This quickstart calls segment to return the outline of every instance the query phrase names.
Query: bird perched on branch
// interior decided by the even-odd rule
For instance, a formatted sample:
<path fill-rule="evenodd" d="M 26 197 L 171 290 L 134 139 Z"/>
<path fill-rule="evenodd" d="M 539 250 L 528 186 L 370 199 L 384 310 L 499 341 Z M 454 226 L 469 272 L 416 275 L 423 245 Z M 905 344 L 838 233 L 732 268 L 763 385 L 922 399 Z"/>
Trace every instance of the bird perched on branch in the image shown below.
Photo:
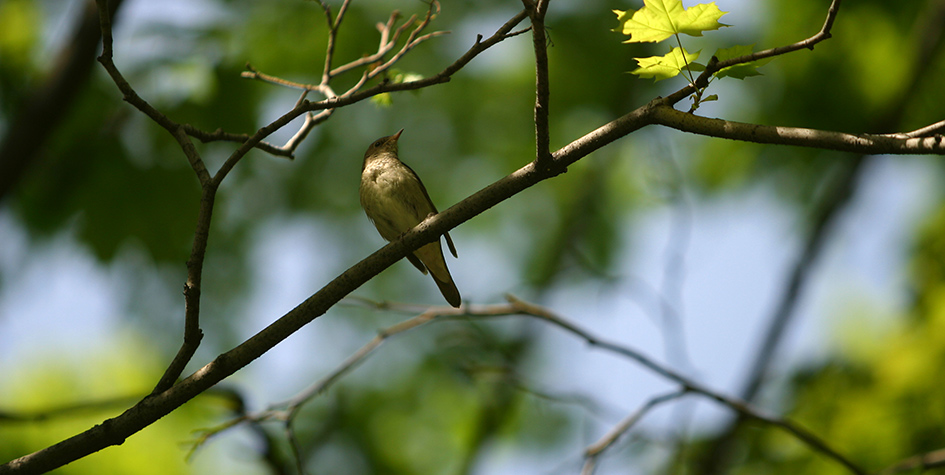
<path fill-rule="evenodd" d="M 427 191 L 416 173 L 398 158 L 398 140 L 402 133 L 402 129 L 393 135 L 379 138 L 370 145 L 364 155 L 359 193 L 362 207 L 382 237 L 388 241 L 393 241 L 431 215 L 438 212 Z M 447 302 L 454 307 L 460 307 L 461 297 L 447 267 L 439 238 L 407 255 L 408 260 L 424 274 L 430 273 Z M 444 233 L 445 240 L 453 256 L 457 257 L 455 247 L 448 233 Z"/>

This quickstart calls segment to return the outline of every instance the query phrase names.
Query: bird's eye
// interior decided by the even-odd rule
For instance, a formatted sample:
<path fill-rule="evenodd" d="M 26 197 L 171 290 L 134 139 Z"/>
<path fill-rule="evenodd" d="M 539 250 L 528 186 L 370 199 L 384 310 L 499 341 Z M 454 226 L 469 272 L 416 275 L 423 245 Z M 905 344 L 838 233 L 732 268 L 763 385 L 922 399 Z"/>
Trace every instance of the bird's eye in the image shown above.
<path fill-rule="evenodd" d="M 383 143 L 383 141 L 379 141 L 381 140 L 377 141 L 372 145 L 375 147 L 380 147 Z"/>

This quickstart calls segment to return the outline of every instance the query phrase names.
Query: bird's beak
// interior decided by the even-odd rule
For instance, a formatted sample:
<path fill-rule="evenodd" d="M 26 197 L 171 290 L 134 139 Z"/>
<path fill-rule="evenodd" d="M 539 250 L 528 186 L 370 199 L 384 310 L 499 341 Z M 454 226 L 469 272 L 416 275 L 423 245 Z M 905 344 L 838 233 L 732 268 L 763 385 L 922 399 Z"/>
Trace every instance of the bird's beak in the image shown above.
<path fill-rule="evenodd" d="M 393 139 L 391 140 L 397 141 L 401 135 L 404 130 L 403 128 L 401 129 L 391 137 Z"/>

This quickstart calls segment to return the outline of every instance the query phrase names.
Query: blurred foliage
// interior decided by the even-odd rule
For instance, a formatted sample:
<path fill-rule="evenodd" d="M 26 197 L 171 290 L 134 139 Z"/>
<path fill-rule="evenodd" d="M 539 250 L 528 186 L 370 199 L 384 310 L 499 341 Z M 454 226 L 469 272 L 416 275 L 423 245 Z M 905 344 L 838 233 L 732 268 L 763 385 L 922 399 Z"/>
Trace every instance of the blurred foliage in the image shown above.
<path fill-rule="evenodd" d="M 515 374 L 530 343 L 528 335 L 506 336 L 480 324 L 460 322 L 427 327 L 422 338 L 426 341 L 434 333 L 431 345 L 413 365 L 400 365 L 383 356 L 369 360 L 364 371 L 372 375 L 385 374 L 383 386 L 375 383 L 361 384 L 347 380 L 303 411 L 297 425 L 301 427 L 299 435 L 303 442 L 303 458 L 314 472 L 341 472 L 350 474 L 397 473 L 467 473 L 475 463 L 480 451 L 496 440 L 509 437 L 522 438 L 533 446 L 523 448 L 540 452 L 549 444 L 553 444 L 570 426 L 570 418 L 562 404 L 540 401 L 520 389 L 520 375 Z M 338 453 L 349 455 L 339 460 Z"/>
<path fill-rule="evenodd" d="M 864 325 L 866 315 L 853 313 L 836 325 L 838 347 L 828 361 L 796 370 L 787 388 L 790 399 L 787 415 L 831 444 L 836 449 L 870 471 L 877 471 L 914 455 L 940 449 L 943 442 L 942 428 L 945 424 L 945 394 L 940 389 L 945 374 L 945 298 L 945 287 L 940 283 L 928 296 L 930 300 L 927 311 L 891 322 Z M 815 453 L 791 436 L 777 429 L 754 424 L 742 434 L 743 449 L 735 474 L 769 473 L 774 474 L 812 473 L 840 475 L 850 472 L 834 461 Z"/>
<path fill-rule="evenodd" d="M 390 94 L 387 108 L 366 102 L 342 109 L 309 136 L 292 161 L 252 151 L 227 178 L 218 194 L 204 278 L 203 325 L 210 328 L 198 358 L 224 351 L 280 312 L 249 316 L 248 294 L 260 277 L 251 249 L 268 228 L 293 219 L 315 222 L 331 237 L 311 244 L 324 257 L 317 275 L 334 275 L 382 245 L 358 207 L 359 167 L 367 142 L 405 127 L 400 154 L 423 178 L 441 210 L 532 160 L 534 154 L 532 46 L 528 35 L 520 35 L 483 54 L 448 83 L 418 92 Z M 55 356 L 55 364 L 24 367 L 23 373 L 9 376 L 3 405 L 36 407 L 147 390 L 174 348 L 182 312 L 178 293 L 191 243 L 200 188 L 172 137 L 122 101 L 116 87 L 99 71 L 6 204 L 38 242 L 69 229 L 107 266 L 139 250 L 146 255 L 126 314 L 158 317 L 136 320 L 160 357 L 121 347 L 103 356 Z M 527 395 L 518 384 L 535 366 L 535 340 L 527 330 L 502 331 L 487 325 L 463 323 L 437 326 L 430 342 L 407 345 L 414 358 L 377 357 L 303 411 L 296 427 L 308 467 L 335 467 L 338 473 L 463 473 L 494 440 L 510 440 L 543 456 L 554 453 L 574 428 L 577 411 Z M 650 127 L 579 162 L 557 179 L 537 186 L 460 227 L 453 234 L 463 258 L 463 241 L 485 240 L 506 268 L 476 270 L 485 277 L 539 295 L 559 282 L 609 278 L 635 231 L 624 225 L 636 212 L 676 200 L 684 183 L 701 199 L 750 187 L 769 186 L 803 215 L 840 162 L 836 153 L 680 136 Z M 207 130 L 251 133 L 293 106 L 298 93 L 238 76 L 247 62 L 262 72 L 301 82 L 319 81 L 327 32 L 323 11 L 312 1 L 195 1 L 205 8 L 149 21 L 118 16 L 117 64 L 143 97 L 174 119 Z M 894 328 L 868 334 L 854 322 L 840 329 L 847 337 L 831 360 L 804 369 L 793 378 L 788 404 L 794 417 L 872 468 L 942 444 L 943 402 L 935 384 L 942 380 L 945 261 L 945 211 L 939 209 L 919 232 L 912 259 L 916 308 Z M 944 54 L 918 65 L 916 29 L 929 2 L 846 2 L 829 41 L 768 63 L 761 76 L 724 90 L 706 113 L 736 120 L 847 131 L 908 130 L 942 119 Z M 629 75 L 634 58 L 658 53 L 651 45 L 624 45 L 611 9 L 640 8 L 639 2 L 555 1 L 549 13 L 552 147 L 559 147 L 682 83 L 641 81 Z M 45 53 L 69 19 L 59 17 L 53 1 L 5 0 L 0 1 L 0 132 L 16 117 L 17 98 L 51 67 Z M 230 416 L 216 404 L 198 400 L 118 447 L 69 466 L 60 473 L 181 473 L 200 470 L 185 465 L 179 444 L 196 425 L 210 425 Z M 516 1 L 447 2 L 430 28 L 452 32 L 419 45 L 396 66 L 404 74 L 431 76 L 446 67 L 474 43 L 477 32 L 487 36 L 521 7 Z M 757 51 L 813 35 L 824 21 L 826 0 L 774 0 L 749 24 L 705 36 L 706 51 L 753 42 Z M 755 429 L 759 437 L 746 437 L 741 473 L 833 473 L 837 468 L 773 429 Z M 376 26 L 398 8 L 404 17 L 427 11 L 423 1 L 353 1 L 340 31 L 335 54 L 336 66 L 374 52 L 378 41 Z M 97 414 L 66 421 L 0 426 L 0 453 L 8 460 L 100 422 Z M 398 264 L 358 291 L 364 295 L 408 301 L 436 300 L 435 289 L 408 265 Z M 352 309 L 332 309 L 359 336 L 378 328 L 377 318 Z M 231 144 L 196 144 L 213 172 L 235 147 Z M 337 78 L 337 93 L 358 81 L 358 70 Z M 294 123 L 270 139 L 278 144 L 292 136 Z M 155 298 L 154 279 L 166 284 Z M 122 24 L 147 25 L 137 30 L 121 29 Z M 64 363 L 94 367 L 89 373 Z"/>
<path fill-rule="evenodd" d="M 133 402 L 148 392 L 162 371 L 163 360 L 157 357 L 156 349 L 140 335 L 125 332 L 117 343 L 111 342 L 95 354 L 86 354 L 79 358 L 67 353 L 46 349 L 25 357 L 17 371 L 4 377 L 19 383 L 3 387 L 3 410 L 15 414 L 45 414 L 49 418 L 33 422 L 18 422 L 2 420 L 0 427 L 0 459 L 6 461 L 53 444 L 102 422 L 105 418 L 117 416 Z M 201 396 L 127 440 L 120 446 L 101 451 L 59 469 L 54 473 L 70 475 L 112 473 L 147 474 L 190 474 L 192 470 L 183 456 L 182 446 L 191 431 L 228 415 L 224 406 L 210 396 Z M 46 412 L 58 408 L 60 413 Z M 87 371 L 90 365 L 96 371 Z"/>
<path fill-rule="evenodd" d="M 30 0 L 10 0 L 0 3 L 0 111 L 4 117 L 13 112 L 19 98 L 26 88 L 38 68 L 31 60 L 34 56 L 41 33 L 41 14 L 36 3 Z"/>

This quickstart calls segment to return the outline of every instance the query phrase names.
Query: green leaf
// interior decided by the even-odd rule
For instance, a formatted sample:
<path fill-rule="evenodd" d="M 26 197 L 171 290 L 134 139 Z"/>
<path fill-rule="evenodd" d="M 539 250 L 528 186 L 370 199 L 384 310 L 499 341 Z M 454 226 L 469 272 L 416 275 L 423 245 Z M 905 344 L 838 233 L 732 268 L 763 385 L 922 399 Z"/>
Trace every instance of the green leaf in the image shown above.
<path fill-rule="evenodd" d="M 739 79 L 744 79 L 750 76 L 758 76 L 763 74 L 757 71 L 757 69 L 770 61 L 772 57 L 736 65 L 721 69 L 715 74 L 717 78 L 728 77 L 733 77 Z M 714 56 L 720 61 L 722 61 L 747 55 L 752 54 L 754 44 L 750 45 L 737 45 L 729 48 L 719 49 Z"/>
<path fill-rule="evenodd" d="M 393 101 L 390 93 L 384 92 L 371 97 L 371 102 L 376 106 L 384 108 L 391 106 Z"/>
<path fill-rule="evenodd" d="M 638 69 L 629 72 L 644 78 L 653 78 L 657 81 L 670 78 L 679 74 L 688 66 L 691 71 L 702 71 L 706 68 L 702 65 L 694 62 L 699 56 L 701 50 L 694 53 L 687 52 L 684 48 L 674 47 L 669 53 L 663 56 L 657 56 L 642 58 L 635 58 L 639 65 Z"/>
<path fill-rule="evenodd" d="M 392 69 L 387 73 L 386 80 L 393 84 L 397 84 L 415 81 L 423 79 L 423 76 L 419 74 Z M 384 108 L 392 106 L 393 102 L 393 96 L 389 93 L 381 93 L 372 97 L 371 100 L 376 106 Z M 417 90 L 411 92 L 417 93 Z"/>
<path fill-rule="evenodd" d="M 680 0 L 644 0 L 644 7 L 636 11 L 624 11 L 614 10 L 621 25 L 615 30 L 631 37 L 626 43 L 651 42 L 660 42 L 678 33 L 682 33 L 694 36 L 702 36 L 702 31 L 715 30 L 728 25 L 720 23 L 718 19 L 726 13 L 719 10 L 715 3 L 699 4 L 689 8 L 684 8 Z"/>

